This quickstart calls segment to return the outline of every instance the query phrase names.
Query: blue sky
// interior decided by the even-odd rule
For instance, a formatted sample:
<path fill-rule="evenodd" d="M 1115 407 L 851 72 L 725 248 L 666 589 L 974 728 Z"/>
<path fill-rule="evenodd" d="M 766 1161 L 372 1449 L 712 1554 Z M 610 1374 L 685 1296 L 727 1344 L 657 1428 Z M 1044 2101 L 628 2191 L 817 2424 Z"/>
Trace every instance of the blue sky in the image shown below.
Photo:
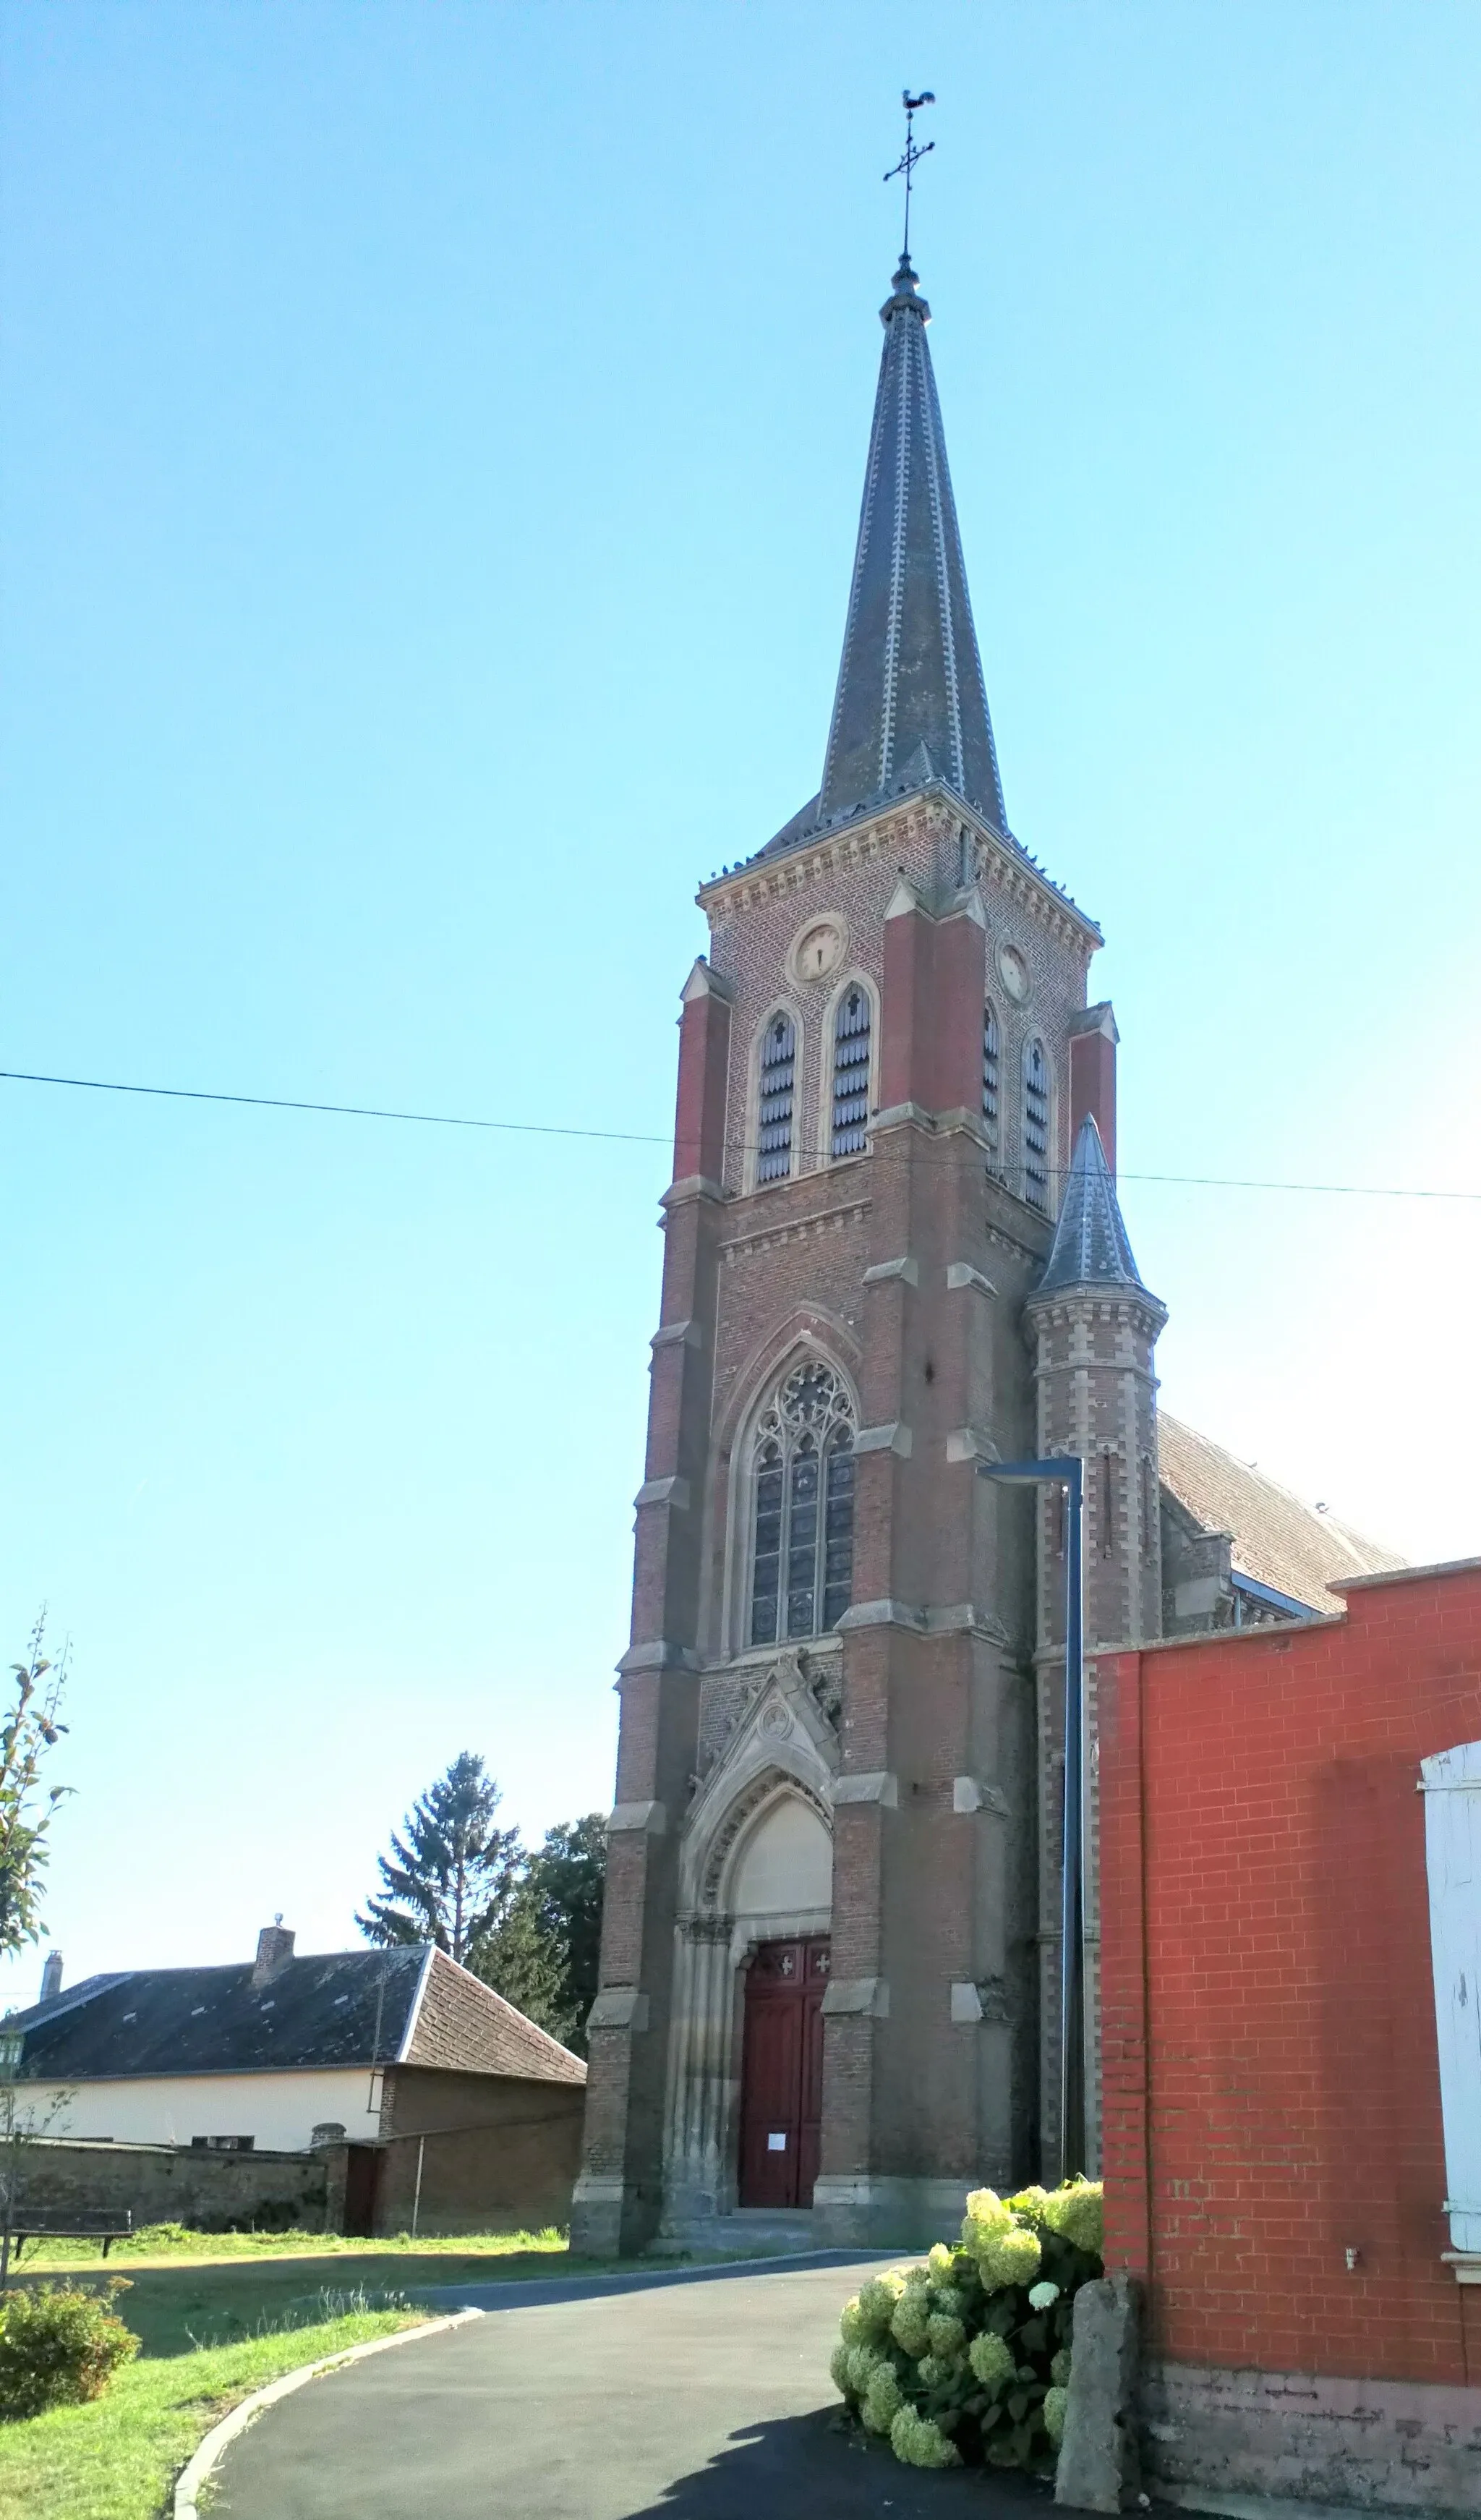
<path fill-rule="evenodd" d="M 915 234 L 1010 811 L 1020 836 L 1107 930 L 1092 981 L 1119 1010 L 1125 1210 L 1144 1274 L 1172 1308 L 1161 1355 L 1168 1405 L 1418 1559 L 1481 1548 L 1476 1204 L 1235 1191 L 1133 1178 L 1175 1174 L 1476 1192 L 1477 632 L 1481 17 L 1467 5 L 921 5 L 780 0 L 571 6 L 12 0 L 2 16 L 0 642 L 6 1067 L 606 1127 L 661 1140 L 670 1123 L 677 992 L 702 937 L 695 880 L 759 845 L 815 788 L 834 676 L 885 291 L 897 242 L 900 85 L 936 89 Z M 239 1956 L 278 1909 L 310 1949 L 343 1942 L 389 1824 L 456 1750 L 481 1749 L 528 1831 L 607 1801 L 665 1170 L 662 1145 L 487 1136 L 67 1093 L 0 1085 L 8 1183 L 2 1605 L 14 1653 L 43 1600 L 74 1653 L 50 1923 L 78 1970 Z"/>

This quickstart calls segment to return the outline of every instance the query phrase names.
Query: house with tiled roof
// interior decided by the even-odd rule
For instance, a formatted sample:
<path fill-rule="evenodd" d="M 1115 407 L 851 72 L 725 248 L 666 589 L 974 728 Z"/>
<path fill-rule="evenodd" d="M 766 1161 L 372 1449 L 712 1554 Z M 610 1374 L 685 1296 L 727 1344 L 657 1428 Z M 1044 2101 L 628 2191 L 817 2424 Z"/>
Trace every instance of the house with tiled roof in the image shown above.
<path fill-rule="evenodd" d="M 342 2148 L 350 2228 L 399 2228 L 399 2189 L 420 2176 L 419 2215 L 424 2229 L 509 2218 L 561 2219 L 573 2179 L 587 2068 L 582 2060 L 433 1945 L 296 1956 L 293 1933 L 276 1924 L 261 1931 L 254 1960 L 205 1967 L 152 1968 L 96 1975 L 64 1992 L 53 1975 L 48 1999 L 4 2022 L 24 2116 L 50 2136 L 235 2151 Z"/>

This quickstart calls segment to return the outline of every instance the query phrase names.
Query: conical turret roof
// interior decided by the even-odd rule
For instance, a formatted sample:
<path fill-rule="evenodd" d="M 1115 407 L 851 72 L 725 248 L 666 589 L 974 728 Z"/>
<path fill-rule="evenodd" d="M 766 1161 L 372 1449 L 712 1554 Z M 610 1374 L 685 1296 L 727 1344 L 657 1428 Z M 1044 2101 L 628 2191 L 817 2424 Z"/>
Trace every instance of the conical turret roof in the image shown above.
<path fill-rule="evenodd" d="M 1123 1286 L 1146 1292 L 1132 1252 L 1098 1125 L 1088 1113 L 1077 1136 L 1050 1256 L 1036 1296 L 1079 1287 Z"/>

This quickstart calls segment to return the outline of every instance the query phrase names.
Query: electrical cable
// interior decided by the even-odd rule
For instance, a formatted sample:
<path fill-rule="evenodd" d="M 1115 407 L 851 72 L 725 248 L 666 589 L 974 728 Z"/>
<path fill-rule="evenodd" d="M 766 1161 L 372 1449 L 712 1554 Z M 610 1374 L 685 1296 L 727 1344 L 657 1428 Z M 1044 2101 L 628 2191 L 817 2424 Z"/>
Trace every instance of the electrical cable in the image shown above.
<path fill-rule="evenodd" d="M 334 1116 L 345 1116 L 402 1124 L 666 1148 L 671 1142 L 667 1135 L 598 1129 L 561 1124 L 337 1103 L 300 1098 L 286 1098 L 0 1069 L 0 1080 L 103 1093 Z M 1121 1171 L 1118 1180 L 1152 1185 L 1366 1197 L 1481 1203 L 1481 1190 L 1458 1190 Z M 731 1152 L 756 1151 L 746 1141 L 729 1145 Z M 1060 1179 L 1061 1168 L 1047 1168 Z"/>

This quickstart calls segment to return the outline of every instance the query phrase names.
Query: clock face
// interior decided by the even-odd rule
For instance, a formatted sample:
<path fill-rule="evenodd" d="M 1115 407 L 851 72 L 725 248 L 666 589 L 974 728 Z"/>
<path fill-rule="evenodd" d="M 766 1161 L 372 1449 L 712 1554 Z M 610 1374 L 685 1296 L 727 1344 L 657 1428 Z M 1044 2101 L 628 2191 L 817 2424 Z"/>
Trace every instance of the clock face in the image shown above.
<path fill-rule="evenodd" d="M 791 959 L 796 977 L 803 982 L 826 979 L 841 962 L 844 950 L 844 937 L 836 921 L 827 919 L 813 922 L 804 929 L 793 947 Z"/>
<path fill-rule="evenodd" d="M 1014 945 L 1004 943 L 999 946 L 997 954 L 997 966 L 1004 989 L 1015 1004 L 1022 1005 L 1029 995 L 1030 983 L 1028 968 L 1024 957 Z"/>

